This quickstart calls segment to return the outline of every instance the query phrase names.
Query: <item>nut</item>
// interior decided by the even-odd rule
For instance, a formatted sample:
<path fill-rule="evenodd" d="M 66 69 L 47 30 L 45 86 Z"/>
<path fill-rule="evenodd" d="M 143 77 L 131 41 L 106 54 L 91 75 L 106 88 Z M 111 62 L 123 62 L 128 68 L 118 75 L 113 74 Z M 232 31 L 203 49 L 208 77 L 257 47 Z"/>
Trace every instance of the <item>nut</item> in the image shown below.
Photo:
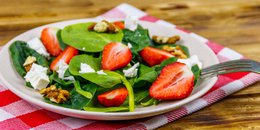
<path fill-rule="evenodd" d="M 88 27 L 89 32 L 90 31 L 94 31 L 102 33 L 117 33 L 119 30 L 114 24 L 109 22 L 105 20 L 100 21 L 102 22 L 94 23 Z"/>
<path fill-rule="evenodd" d="M 36 62 L 36 58 L 33 56 L 28 56 L 25 61 L 23 65 L 27 73 L 31 68 L 32 66 L 32 64 Z"/>
<path fill-rule="evenodd" d="M 176 36 L 169 37 L 161 36 L 153 36 L 152 39 L 153 41 L 159 44 L 174 44 L 178 41 L 180 40 L 180 36 L 176 35 Z"/>
<path fill-rule="evenodd" d="M 51 85 L 51 86 L 40 90 L 40 94 L 41 94 L 45 97 L 50 99 L 50 101 L 57 103 L 63 103 L 68 100 L 70 95 L 68 91 L 60 88 L 56 89 L 58 88 L 54 85 Z"/>
<path fill-rule="evenodd" d="M 176 47 L 171 46 L 167 45 L 165 45 L 161 48 L 164 50 L 170 53 L 176 57 L 181 59 L 185 59 L 188 58 L 184 51 L 182 50 L 180 46 L 177 45 Z"/>

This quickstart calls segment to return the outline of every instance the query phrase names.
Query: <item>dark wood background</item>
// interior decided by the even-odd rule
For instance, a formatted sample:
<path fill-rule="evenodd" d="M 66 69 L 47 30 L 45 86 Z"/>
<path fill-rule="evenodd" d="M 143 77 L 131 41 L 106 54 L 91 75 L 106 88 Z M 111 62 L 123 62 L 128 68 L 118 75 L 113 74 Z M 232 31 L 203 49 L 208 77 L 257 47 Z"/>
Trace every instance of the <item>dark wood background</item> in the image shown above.
<path fill-rule="evenodd" d="M 17 35 L 25 31 L 44 24 L 65 20 L 72 19 L 94 17 L 103 13 L 123 2 L 126 2 L 135 6 L 155 17 L 168 21 L 186 29 L 197 33 L 220 44 L 235 50 L 247 57 L 255 60 L 260 61 L 260 0 L 137 0 L 131 0 L 127 1 L 119 0 L 36 0 L 0 0 L 0 45 L 3 45 Z M 260 129 L 260 81 L 243 90 L 232 95 L 217 103 L 176 121 L 159 128 L 168 130 L 175 129 L 192 129 L 196 130 L 213 129 Z"/>

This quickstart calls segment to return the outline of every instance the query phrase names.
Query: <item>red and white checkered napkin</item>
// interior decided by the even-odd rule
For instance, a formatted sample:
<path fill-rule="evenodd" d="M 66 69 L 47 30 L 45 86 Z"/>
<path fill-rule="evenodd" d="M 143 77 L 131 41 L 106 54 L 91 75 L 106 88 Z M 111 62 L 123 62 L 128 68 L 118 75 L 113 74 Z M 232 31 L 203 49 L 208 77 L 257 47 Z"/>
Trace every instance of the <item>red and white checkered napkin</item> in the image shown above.
<path fill-rule="evenodd" d="M 211 90 L 207 94 L 200 98 L 192 102 L 187 104 L 176 110 L 160 115 L 143 119 L 126 121 L 109 122 L 105 121 L 101 121 L 87 120 L 69 117 L 50 112 L 37 107 L 32 105 L 21 99 L 3 86 L 0 85 L 0 130 L 9 129 L 20 129 L 18 130 L 34 128 L 35 129 L 107 129 L 153 129 L 161 126 L 178 119 L 184 116 L 199 110 L 223 98 L 228 95 L 240 90 L 251 84 L 260 80 L 260 75 L 255 74 L 251 73 L 246 73 L 242 72 L 244 73 L 239 73 L 223 75 L 219 76 L 219 78 L 217 82 Z M 98 17 L 100 18 L 123 18 L 128 15 L 139 18 L 141 20 L 152 22 L 163 25 L 178 29 L 189 34 L 189 35 L 202 41 L 210 47 L 215 53 L 220 61 L 221 62 L 229 60 L 240 59 L 244 57 L 236 52 L 230 49 L 223 47 L 204 38 L 194 33 L 187 31 L 167 22 L 158 19 L 148 15 L 140 10 L 130 5 L 126 4 L 122 4 Z"/>

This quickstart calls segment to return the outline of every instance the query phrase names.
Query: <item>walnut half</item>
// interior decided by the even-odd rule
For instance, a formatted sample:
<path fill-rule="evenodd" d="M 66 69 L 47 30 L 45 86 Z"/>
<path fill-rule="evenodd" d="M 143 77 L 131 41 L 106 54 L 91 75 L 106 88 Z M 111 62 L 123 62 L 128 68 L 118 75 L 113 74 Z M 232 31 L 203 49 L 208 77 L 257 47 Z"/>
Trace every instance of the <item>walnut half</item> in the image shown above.
<path fill-rule="evenodd" d="M 164 50 L 170 53 L 176 57 L 181 59 L 185 59 L 188 58 L 184 51 L 182 50 L 180 46 L 177 45 L 176 47 L 171 46 L 167 45 L 165 45 L 161 48 Z"/>
<path fill-rule="evenodd" d="M 36 62 L 36 58 L 33 56 L 28 56 L 26 59 L 24 64 L 23 65 L 27 73 L 31 68 L 32 66 L 32 64 Z"/>
<path fill-rule="evenodd" d="M 105 20 L 100 21 L 102 22 L 94 23 L 88 27 L 89 32 L 90 31 L 94 31 L 102 33 L 116 33 L 120 30 L 116 27 L 116 25 Z"/>
<path fill-rule="evenodd" d="M 57 103 L 63 103 L 68 100 L 70 95 L 68 91 L 60 88 L 56 89 L 58 88 L 54 85 L 51 85 L 51 86 L 40 90 L 40 94 L 41 94 L 45 97 L 50 99 L 50 101 Z"/>
<path fill-rule="evenodd" d="M 153 41 L 159 44 L 174 44 L 178 41 L 180 40 L 180 36 L 176 35 L 176 36 L 169 37 L 163 36 L 153 36 L 152 39 Z"/>

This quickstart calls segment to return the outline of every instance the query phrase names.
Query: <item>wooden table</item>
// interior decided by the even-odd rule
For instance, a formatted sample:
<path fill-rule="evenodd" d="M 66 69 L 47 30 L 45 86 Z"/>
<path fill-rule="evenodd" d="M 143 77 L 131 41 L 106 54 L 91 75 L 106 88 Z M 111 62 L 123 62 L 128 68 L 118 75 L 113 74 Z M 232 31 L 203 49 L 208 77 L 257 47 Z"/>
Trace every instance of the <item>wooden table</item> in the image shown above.
<path fill-rule="evenodd" d="M 130 0 L 126 2 L 135 6 L 155 17 L 168 21 L 186 29 L 197 33 L 225 46 L 235 50 L 247 57 L 255 60 L 260 61 L 260 0 L 194 0 L 190 1 L 186 0 L 138 0 L 138 2 L 134 0 Z M 107 1 L 97 0 L 18 0 L 0 0 L 0 45 L 3 45 L 15 36 L 32 28 L 45 24 L 64 20 L 82 18 L 94 17 L 103 13 L 124 1 L 120 0 L 111 0 Z M 260 82 L 259 82 L 245 89 L 230 96 L 219 102 L 204 109 L 159 128 L 160 129 L 196 129 L 200 130 L 207 129 L 260 129 Z"/>

